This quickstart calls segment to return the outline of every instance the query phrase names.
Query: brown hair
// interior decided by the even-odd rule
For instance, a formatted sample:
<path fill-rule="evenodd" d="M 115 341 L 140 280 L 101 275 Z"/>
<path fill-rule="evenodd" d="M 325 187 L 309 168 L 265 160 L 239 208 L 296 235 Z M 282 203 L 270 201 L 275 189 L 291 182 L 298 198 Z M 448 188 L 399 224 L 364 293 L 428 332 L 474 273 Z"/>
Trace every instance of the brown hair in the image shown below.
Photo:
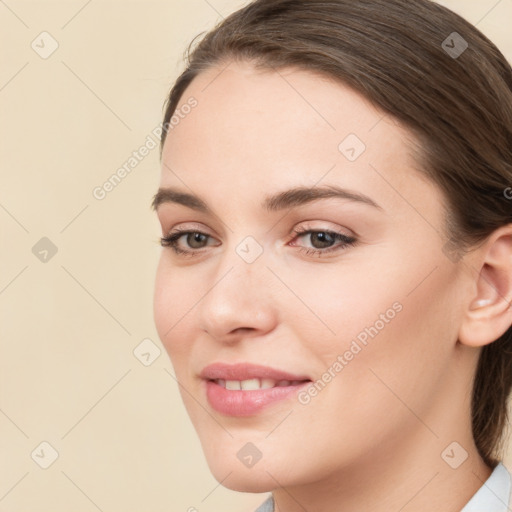
<path fill-rule="evenodd" d="M 399 121 L 416 136 L 421 145 L 415 154 L 421 169 L 444 193 L 448 207 L 446 211 L 446 256 L 455 258 L 470 247 L 485 240 L 495 229 L 512 221 L 512 202 L 505 197 L 504 190 L 512 181 L 512 69 L 498 48 L 474 26 L 453 12 L 429 0 L 256 0 L 232 14 L 211 31 L 193 48 L 194 40 L 187 51 L 187 67 L 175 83 L 167 100 L 161 143 L 162 150 L 169 127 L 169 123 L 186 88 L 202 70 L 238 59 L 251 61 L 261 69 L 279 69 L 291 67 L 312 71 L 338 80 L 362 94 L 373 104 Z M 476 445 L 485 463 L 494 467 L 501 458 L 504 430 L 507 423 L 507 400 L 512 384 L 512 327 L 503 336 L 482 348 L 472 391 L 472 428 Z"/>

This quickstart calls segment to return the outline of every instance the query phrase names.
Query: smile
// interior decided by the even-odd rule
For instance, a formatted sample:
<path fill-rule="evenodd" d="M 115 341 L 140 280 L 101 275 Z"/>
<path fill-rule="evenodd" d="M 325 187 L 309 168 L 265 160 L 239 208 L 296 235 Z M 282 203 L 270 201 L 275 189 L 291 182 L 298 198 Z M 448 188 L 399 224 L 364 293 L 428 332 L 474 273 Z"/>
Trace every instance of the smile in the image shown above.
<path fill-rule="evenodd" d="M 232 364 L 217 362 L 205 367 L 199 375 L 203 381 L 204 391 L 209 405 L 216 411 L 227 416 L 234 416 L 239 417 L 256 415 L 269 406 L 296 397 L 301 390 L 312 382 L 308 376 L 303 374 L 293 374 L 286 371 L 247 362 Z"/>
<path fill-rule="evenodd" d="M 276 387 L 280 387 L 293 386 L 301 384 L 306 381 L 296 380 L 295 381 L 283 380 L 277 381 L 272 379 L 264 378 L 254 378 L 241 381 L 237 380 L 232 380 L 216 379 L 215 382 L 220 386 L 228 390 L 242 390 L 247 391 L 263 389 L 268 389 Z"/>

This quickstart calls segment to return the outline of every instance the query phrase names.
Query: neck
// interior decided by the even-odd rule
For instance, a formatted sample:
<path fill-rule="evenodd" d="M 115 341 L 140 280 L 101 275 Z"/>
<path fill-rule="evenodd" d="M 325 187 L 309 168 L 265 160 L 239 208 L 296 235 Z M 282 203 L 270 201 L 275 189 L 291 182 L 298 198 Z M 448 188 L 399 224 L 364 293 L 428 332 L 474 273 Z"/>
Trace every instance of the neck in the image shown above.
<path fill-rule="evenodd" d="M 457 372 L 451 372 L 433 408 L 422 412 L 421 418 L 411 413 L 410 424 L 396 433 L 389 435 L 385 442 L 372 447 L 364 454 L 358 454 L 357 459 L 343 463 L 343 467 L 333 469 L 325 479 L 274 490 L 275 512 L 329 512 L 336 510 L 347 512 L 388 512 L 392 510 L 403 512 L 459 512 L 490 476 L 493 468 L 486 465 L 480 456 L 474 441 L 471 426 L 471 401 L 465 390 L 470 386 L 471 374 L 466 379 L 454 376 Z"/>
<path fill-rule="evenodd" d="M 428 445 L 429 456 L 419 459 L 406 451 L 411 448 L 409 443 L 401 443 L 404 449 L 399 454 L 392 449 L 384 450 L 377 456 L 371 454 L 356 467 L 352 466 L 336 473 L 331 478 L 303 486 L 280 488 L 274 491 L 275 512 L 302 512 L 306 511 L 327 512 L 338 510 L 345 512 L 388 512 L 392 510 L 403 512 L 459 512 L 489 477 L 492 471 L 482 460 L 473 446 L 468 453 L 468 458 L 456 469 L 452 469 L 440 455 L 450 443 L 437 441 Z M 456 448 L 445 453 L 447 459 L 453 454 L 452 460 L 460 456 Z M 424 435 L 416 438 L 424 440 Z"/>

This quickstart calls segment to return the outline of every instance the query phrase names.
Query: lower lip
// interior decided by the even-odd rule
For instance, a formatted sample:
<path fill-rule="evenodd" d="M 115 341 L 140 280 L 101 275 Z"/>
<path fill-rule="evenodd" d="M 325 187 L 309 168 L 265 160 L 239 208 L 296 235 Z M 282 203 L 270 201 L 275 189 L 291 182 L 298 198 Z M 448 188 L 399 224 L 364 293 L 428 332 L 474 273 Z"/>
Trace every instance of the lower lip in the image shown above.
<path fill-rule="evenodd" d="M 213 381 L 206 381 L 206 393 L 208 401 L 212 408 L 223 414 L 231 416 L 248 416 L 255 415 L 268 405 L 297 395 L 299 391 L 311 383 L 311 380 L 297 385 L 281 386 L 266 389 L 252 390 L 229 390 L 219 385 Z"/>

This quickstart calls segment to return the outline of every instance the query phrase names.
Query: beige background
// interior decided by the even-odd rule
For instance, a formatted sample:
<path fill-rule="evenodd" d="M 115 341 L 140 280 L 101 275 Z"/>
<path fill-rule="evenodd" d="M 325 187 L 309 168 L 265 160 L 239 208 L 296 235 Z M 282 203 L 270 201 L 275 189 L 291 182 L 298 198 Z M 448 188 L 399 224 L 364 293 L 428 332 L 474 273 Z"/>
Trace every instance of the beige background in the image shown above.
<path fill-rule="evenodd" d="M 197 438 L 180 399 L 170 363 L 158 339 L 152 318 L 152 296 L 155 268 L 159 253 L 157 221 L 149 206 L 159 180 L 158 149 L 153 149 L 102 201 L 92 195 L 145 141 L 151 147 L 152 130 L 161 122 L 162 106 L 168 89 L 181 68 L 181 56 L 189 40 L 246 2 L 234 0 L 115 1 L 111 0 L 28 1 L 4 0 L 0 2 L 0 46 L 3 55 L 0 70 L 0 156 L 2 185 L 0 189 L 1 260 L 0 267 L 0 434 L 0 511 L 194 511 L 252 511 L 266 496 L 228 492 L 210 475 Z M 512 16 L 512 0 L 452 0 L 442 2 L 478 25 L 512 61 L 512 38 L 509 27 Z M 145 339 L 143 362 L 162 354 L 146 367 L 132 351 Z M 45 236 L 58 248 L 54 256 L 45 245 L 33 247 Z M 46 470 L 39 465 L 51 462 L 51 449 L 39 443 L 48 442 L 59 456 Z M 55 40 L 59 46 L 53 54 L 44 58 Z"/>

